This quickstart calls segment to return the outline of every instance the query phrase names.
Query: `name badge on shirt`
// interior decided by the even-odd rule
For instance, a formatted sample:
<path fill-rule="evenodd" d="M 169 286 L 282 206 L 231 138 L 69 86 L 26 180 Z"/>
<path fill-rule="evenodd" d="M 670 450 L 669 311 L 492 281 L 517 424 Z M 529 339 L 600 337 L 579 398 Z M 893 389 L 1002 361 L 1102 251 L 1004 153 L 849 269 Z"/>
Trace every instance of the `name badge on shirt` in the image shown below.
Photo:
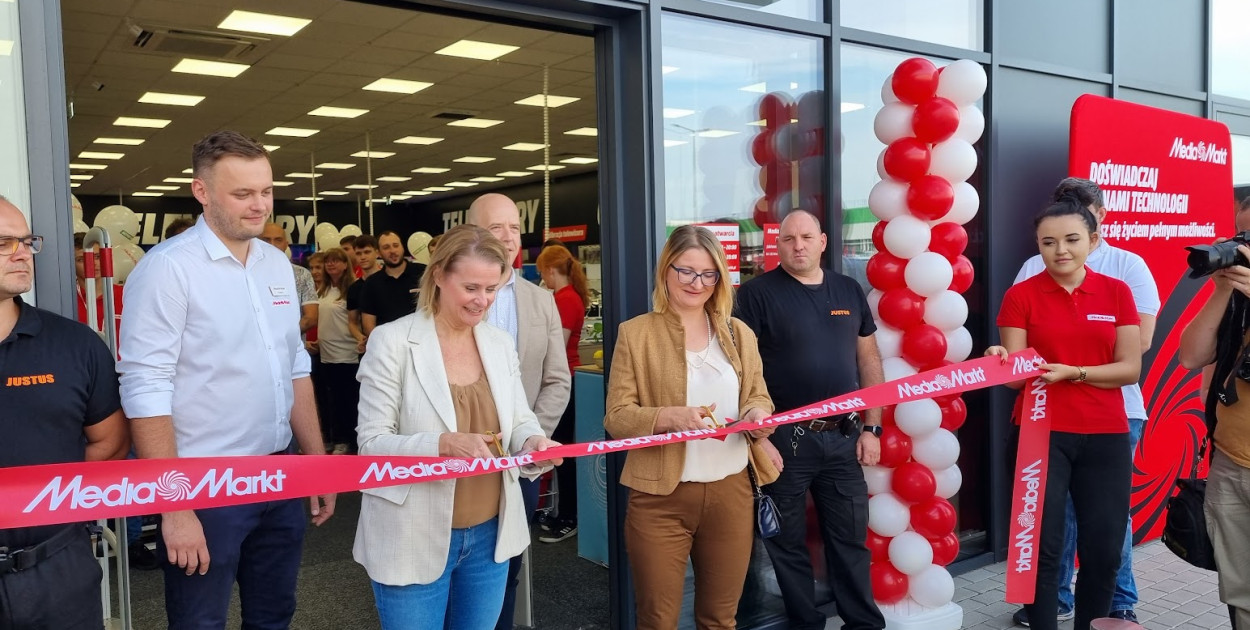
<path fill-rule="evenodd" d="M 1109 315 L 1095 314 L 1087 314 L 1087 320 L 1092 321 L 1106 322 L 1115 323 L 1116 320 L 1114 316 Z"/>
<path fill-rule="evenodd" d="M 277 297 L 287 297 L 289 293 L 288 287 L 280 285 L 272 285 L 268 287 L 272 296 Z"/>

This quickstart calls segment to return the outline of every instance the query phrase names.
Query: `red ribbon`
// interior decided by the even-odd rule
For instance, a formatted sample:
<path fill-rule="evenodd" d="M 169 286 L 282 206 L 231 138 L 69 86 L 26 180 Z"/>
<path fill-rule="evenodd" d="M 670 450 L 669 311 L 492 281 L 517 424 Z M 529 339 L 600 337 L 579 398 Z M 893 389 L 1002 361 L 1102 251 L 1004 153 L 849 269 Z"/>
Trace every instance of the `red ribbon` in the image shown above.
<path fill-rule="evenodd" d="M 271 501 L 421 482 L 454 479 L 523 466 L 534 461 L 534 453 L 519 456 L 488 459 L 390 456 L 268 456 L 189 458 L 57 464 L 4 469 L 0 490 L 0 528 L 24 527 Z M 998 357 L 986 357 L 948 366 L 852 392 L 763 419 L 756 423 L 739 422 L 727 427 L 567 445 L 549 449 L 538 455 L 543 459 L 586 456 L 715 437 L 943 395 L 950 395 L 1039 375 L 1037 354 L 1030 349 L 1013 355 L 1005 365 Z"/>
<path fill-rule="evenodd" d="M 1038 565 L 1047 474 L 1051 420 L 1048 408 L 1046 383 L 1038 377 L 1026 386 L 1025 405 L 1021 413 L 1020 433 L 1014 474 L 1006 581 L 1006 603 L 1030 604 L 1034 602 Z"/>

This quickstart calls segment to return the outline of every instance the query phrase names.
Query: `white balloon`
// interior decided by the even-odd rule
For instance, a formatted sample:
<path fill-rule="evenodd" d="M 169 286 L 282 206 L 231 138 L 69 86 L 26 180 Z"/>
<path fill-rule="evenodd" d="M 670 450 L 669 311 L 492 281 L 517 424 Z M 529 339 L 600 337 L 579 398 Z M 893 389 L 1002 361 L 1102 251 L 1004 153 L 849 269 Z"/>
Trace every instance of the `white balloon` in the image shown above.
<path fill-rule="evenodd" d="M 347 236 L 359 236 L 363 233 L 360 227 L 353 224 L 346 224 L 339 232 L 340 238 Z"/>
<path fill-rule="evenodd" d="M 881 96 L 883 103 L 887 104 L 892 103 L 899 102 L 898 98 L 895 94 L 892 88 L 892 83 L 893 73 L 892 73 L 886 77 L 881 89 Z"/>
<path fill-rule="evenodd" d="M 951 210 L 945 215 L 936 221 L 930 223 L 934 224 L 948 222 L 964 225 L 977 215 L 980 203 L 979 194 L 973 186 L 966 182 L 953 183 L 954 193 L 954 200 Z"/>
<path fill-rule="evenodd" d="M 948 331 L 963 326 L 966 322 L 968 315 L 968 307 L 965 298 L 960 294 L 950 290 L 946 290 L 925 300 L 924 309 L 924 321 L 943 331 Z"/>
<path fill-rule="evenodd" d="M 970 104 L 959 107 L 959 124 L 953 137 L 964 140 L 970 144 L 974 144 L 980 139 L 983 134 L 985 126 L 985 121 L 984 116 L 980 109 L 974 104 Z"/>
<path fill-rule="evenodd" d="M 941 73 L 936 95 L 948 99 L 961 106 L 972 104 L 979 100 L 985 92 L 987 85 L 987 76 L 981 65 L 973 61 L 964 59 L 956 61 L 946 66 Z"/>
<path fill-rule="evenodd" d="M 931 149 L 931 164 L 929 173 L 945 178 L 953 184 L 966 181 L 975 171 L 978 159 L 975 149 L 965 140 L 953 138 L 937 144 Z"/>
<path fill-rule="evenodd" d="M 959 467 L 955 465 L 942 470 L 934 471 L 934 475 L 936 480 L 936 495 L 945 499 L 949 499 L 955 495 L 959 490 L 962 484 L 962 474 Z"/>
<path fill-rule="evenodd" d="M 902 332 L 880 321 L 877 321 L 877 330 L 875 334 L 879 351 L 884 360 L 901 357 L 901 344 Z M 912 369 L 910 365 L 903 361 L 903 363 L 908 369 Z M 909 374 L 903 374 L 902 376 L 911 375 Z M 911 373 L 915 373 L 914 368 Z"/>
<path fill-rule="evenodd" d="M 914 292 L 925 297 L 930 297 L 938 294 L 948 289 L 953 278 L 953 270 L 950 262 L 943 255 L 933 252 L 924 252 L 909 260 L 904 271 L 906 285 Z"/>
<path fill-rule="evenodd" d="M 138 244 L 126 242 L 112 247 L 113 257 L 114 281 L 120 284 L 125 282 L 129 275 L 137 265 L 139 261 L 144 255 L 144 251 Z"/>
<path fill-rule="evenodd" d="M 83 210 L 81 202 L 75 195 L 71 194 L 71 206 L 73 219 L 76 221 L 83 221 Z"/>
<path fill-rule="evenodd" d="M 956 363 L 966 360 L 972 352 L 973 342 L 970 332 L 964 327 L 960 327 L 950 331 L 945 331 L 945 335 L 947 340 L 947 352 L 945 356 L 946 360 Z"/>
<path fill-rule="evenodd" d="M 874 288 L 869 291 L 866 297 L 870 310 L 872 316 L 874 320 L 880 319 L 878 309 L 880 300 L 884 293 L 879 289 Z"/>
<path fill-rule="evenodd" d="M 76 234 L 83 233 L 87 232 L 90 228 L 81 218 L 74 219 L 74 224 L 73 233 Z"/>
<path fill-rule="evenodd" d="M 432 239 L 431 235 L 423 231 L 412 233 L 407 241 L 408 249 L 416 261 L 421 264 L 429 264 L 430 253 L 428 249 L 428 244 Z"/>
<path fill-rule="evenodd" d="M 880 220 L 887 221 L 909 212 L 906 200 L 908 184 L 887 178 L 876 183 L 871 190 L 869 196 L 869 208 L 873 215 Z"/>
<path fill-rule="evenodd" d="M 903 432 L 914 439 L 923 437 L 931 433 L 940 427 L 942 416 L 940 406 L 931 399 L 923 399 L 897 404 L 895 411 L 895 418 L 898 428 Z"/>
<path fill-rule="evenodd" d="M 910 511 L 907 505 L 901 501 L 892 493 L 877 494 L 869 499 L 869 508 L 868 527 L 874 532 L 883 537 L 892 538 L 906 531 L 910 522 Z"/>
<path fill-rule="evenodd" d="M 339 247 L 339 242 L 341 239 L 340 231 L 332 224 L 323 222 L 317 225 L 314 231 L 314 239 L 318 249 L 323 251 L 332 248 Z"/>
<path fill-rule="evenodd" d="M 892 480 L 893 469 L 885 466 L 864 466 L 863 470 L 869 496 L 890 492 Z"/>
<path fill-rule="evenodd" d="M 317 225 L 314 230 L 314 236 L 320 237 L 323 235 L 338 235 L 339 231 L 332 223 L 322 222 Z"/>
<path fill-rule="evenodd" d="M 103 228 L 108 232 L 113 243 L 117 244 L 137 242 L 139 237 L 140 221 L 138 215 L 128 208 L 121 205 L 113 205 L 105 208 L 95 217 L 94 226 Z"/>
<path fill-rule="evenodd" d="M 883 367 L 884 380 L 887 382 L 913 375 L 917 373 L 916 369 L 909 364 L 906 360 L 897 355 L 886 357 L 883 352 L 882 368 Z M 898 335 L 901 342 L 901 332 L 895 331 Z"/>
<path fill-rule="evenodd" d="M 914 531 L 905 531 L 891 539 L 888 548 L 888 556 L 890 561 L 896 569 L 909 576 L 917 574 L 931 566 L 933 561 L 933 552 L 931 544 L 921 535 Z"/>
<path fill-rule="evenodd" d="M 916 107 L 899 102 L 885 104 L 878 112 L 874 120 L 874 132 L 879 141 L 887 145 L 901 138 L 913 135 L 912 118 Z"/>
<path fill-rule="evenodd" d="M 909 214 L 904 214 L 890 219 L 884 230 L 883 239 L 886 249 L 892 254 L 900 258 L 907 259 L 913 258 L 927 250 L 931 239 L 931 230 L 927 222 Z"/>
<path fill-rule="evenodd" d="M 909 594 L 917 603 L 930 608 L 939 608 L 949 603 L 953 598 L 955 587 L 952 577 L 944 567 L 936 565 L 932 565 L 909 577 Z"/>
<path fill-rule="evenodd" d="M 913 459 L 933 470 L 943 470 L 955 465 L 958 459 L 960 451 L 960 443 L 954 434 L 948 430 L 939 428 L 927 435 L 913 440 Z"/>
<path fill-rule="evenodd" d="M 877 173 L 880 178 L 884 180 L 890 177 L 888 173 L 885 169 L 884 160 L 885 148 L 879 154 L 877 159 L 876 166 Z"/>

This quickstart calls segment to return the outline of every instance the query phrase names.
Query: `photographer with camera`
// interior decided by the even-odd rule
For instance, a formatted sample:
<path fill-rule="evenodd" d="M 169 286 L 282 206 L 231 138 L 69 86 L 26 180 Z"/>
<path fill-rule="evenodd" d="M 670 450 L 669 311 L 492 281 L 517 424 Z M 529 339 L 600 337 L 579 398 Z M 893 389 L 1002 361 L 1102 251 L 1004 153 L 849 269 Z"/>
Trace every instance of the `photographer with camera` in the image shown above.
<path fill-rule="evenodd" d="M 1250 381 L 1250 298 L 1250 248 L 1246 243 L 1250 234 L 1242 231 L 1233 239 L 1219 239 L 1214 246 L 1190 248 L 1189 262 L 1195 278 L 1209 274 L 1215 285 L 1214 292 L 1195 318 L 1187 325 L 1181 336 L 1180 361 L 1189 370 L 1214 365 L 1205 403 L 1207 425 L 1214 444 L 1207 481 L 1204 511 L 1218 569 L 1220 599 L 1229 606 L 1234 628 L 1250 629 L 1250 564 L 1245 561 L 1250 555 Z M 1250 199 L 1242 201 L 1237 214 L 1237 230 L 1250 229 Z"/>

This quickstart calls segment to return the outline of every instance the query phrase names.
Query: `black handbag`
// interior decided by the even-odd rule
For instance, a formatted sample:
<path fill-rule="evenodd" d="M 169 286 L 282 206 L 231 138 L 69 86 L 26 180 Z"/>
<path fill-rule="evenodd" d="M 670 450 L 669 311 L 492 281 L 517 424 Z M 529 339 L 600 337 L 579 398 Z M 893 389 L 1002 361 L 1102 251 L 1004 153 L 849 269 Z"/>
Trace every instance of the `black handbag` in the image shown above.
<path fill-rule="evenodd" d="M 780 520 L 778 510 L 772 498 L 763 492 L 757 482 L 753 466 L 749 462 L 746 468 L 751 484 L 754 498 L 755 516 L 755 530 L 760 537 L 765 539 L 780 535 Z"/>
<path fill-rule="evenodd" d="M 1168 500 L 1168 511 L 1161 540 L 1176 556 L 1198 568 L 1212 571 L 1216 570 L 1213 546 L 1207 530 L 1204 508 L 1206 480 L 1197 478 L 1198 466 L 1205 456 L 1209 440 L 1205 438 L 1194 461 L 1190 478 L 1177 478 L 1176 485 L 1178 489 L 1175 495 Z"/>

